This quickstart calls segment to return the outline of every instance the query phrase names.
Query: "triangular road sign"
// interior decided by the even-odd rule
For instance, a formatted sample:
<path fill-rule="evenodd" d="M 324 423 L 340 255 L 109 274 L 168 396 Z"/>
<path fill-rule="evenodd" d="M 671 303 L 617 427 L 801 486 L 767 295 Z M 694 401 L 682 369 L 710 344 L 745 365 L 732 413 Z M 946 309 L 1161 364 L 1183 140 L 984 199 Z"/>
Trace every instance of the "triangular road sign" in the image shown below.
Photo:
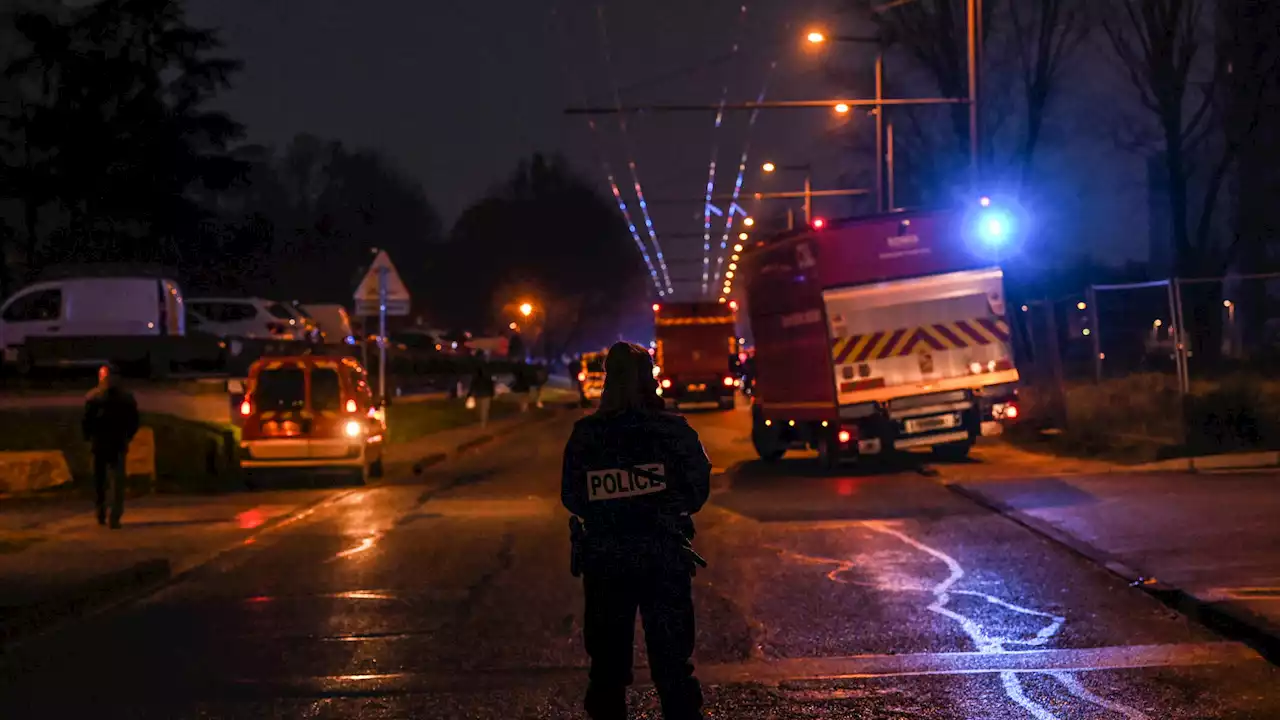
<path fill-rule="evenodd" d="M 387 300 L 402 303 L 410 302 L 410 295 L 408 290 L 386 251 L 380 251 L 353 295 L 355 300 L 377 301 L 379 297 L 379 277 L 383 268 L 387 269 Z"/>

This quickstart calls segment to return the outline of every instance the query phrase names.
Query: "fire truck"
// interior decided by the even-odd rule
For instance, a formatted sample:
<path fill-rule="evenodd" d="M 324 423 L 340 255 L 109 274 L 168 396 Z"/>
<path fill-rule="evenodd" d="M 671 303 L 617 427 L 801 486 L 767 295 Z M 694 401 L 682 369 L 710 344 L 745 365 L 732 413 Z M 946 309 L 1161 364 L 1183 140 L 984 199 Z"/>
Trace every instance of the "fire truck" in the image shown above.
<path fill-rule="evenodd" d="M 737 386 L 741 385 L 736 373 L 737 357 L 739 350 L 734 307 L 726 303 L 703 302 L 699 303 L 671 303 L 654 305 L 655 341 L 654 359 L 662 396 L 673 409 L 678 410 L 682 404 L 699 403 L 716 403 L 722 410 L 734 409 Z"/>
<path fill-rule="evenodd" d="M 745 249 L 740 263 L 744 303 L 755 345 L 752 440 L 761 458 L 775 461 L 790 449 L 816 449 L 823 465 L 832 466 L 843 458 L 928 448 L 941 457 L 964 458 L 978 437 L 997 434 L 1018 415 L 1017 396 L 1018 371 L 1014 361 L 1001 268 L 992 259 L 992 249 L 1009 241 L 1017 215 L 994 207 L 985 199 L 972 210 L 898 212 L 825 223 L 765 240 Z"/>

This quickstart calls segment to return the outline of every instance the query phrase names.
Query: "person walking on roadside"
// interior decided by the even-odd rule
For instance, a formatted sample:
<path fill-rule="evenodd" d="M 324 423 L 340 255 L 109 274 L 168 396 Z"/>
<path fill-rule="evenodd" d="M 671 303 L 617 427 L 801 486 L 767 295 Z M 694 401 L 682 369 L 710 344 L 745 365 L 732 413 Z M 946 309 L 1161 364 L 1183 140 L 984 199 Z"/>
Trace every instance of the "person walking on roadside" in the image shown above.
<path fill-rule="evenodd" d="M 513 380 L 511 388 L 511 392 L 516 396 L 521 413 L 528 413 L 532 390 L 532 367 L 524 362 L 515 366 L 513 372 Z"/>
<path fill-rule="evenodd" d="M 533 377 L 531 389 L 531 399 L 534 406 L 540 410 L 544 407 L 541 397 L 543 388 L 549 379 L 549 373 L 545 363 L 539 363 L 533 365 Z"/>
<path fill-rule="evenodd" d="M 585 599 L 584 640 L 591 662 L 584 708 L 592 720 L 624 720 L 627 716 L 626 688 L 632 681 L 634 626 L 637 609 L 643 624 L 651 672 L 665 720 L 696 720 L 702 718 L 702 693 L 691 662 L 695 641 L 692 577 L 696 564 L 706 566 L 690 544 L 695 532 L 690 515 L 699 511 L 709 496 L 711 465 L 697 434 L 681 416 L 664 413 L 648 351 L 636 345 L 618 342 L 609 350 L 605 362 L 606 377 L 599 411 L 578 421 L 565 449 L 562 478 L 562 503 L 575 517 L 569 519 L 574 550 L 570 571 L 582 575 Z"/>
<path fill-rule="evenodd" d="M 98 386 L 87 395 L 82 423 L 83 438 L 91 445 L 98 523 L 104 525 L 108 523 L 108 484 L 110 488 L 110 507 L 109 522 L 112 529 L 119 529 L 123 510 L 126 475 L 126 458 L 129 445 L 141 425 L 136 401 L 132 394 L 117 385 L 109 367 L 104 365 L 98 371 Z"/>
<path fill-rule="evenodd" d="M 475 359 L 477 364 L 471 380 L 469 395 L 474 401 L 480 417 L 480 428 L 486 428 L 488 423 L 492 401 L 495 394 L 495 384 L 483 353 L 477 353 Z"/>

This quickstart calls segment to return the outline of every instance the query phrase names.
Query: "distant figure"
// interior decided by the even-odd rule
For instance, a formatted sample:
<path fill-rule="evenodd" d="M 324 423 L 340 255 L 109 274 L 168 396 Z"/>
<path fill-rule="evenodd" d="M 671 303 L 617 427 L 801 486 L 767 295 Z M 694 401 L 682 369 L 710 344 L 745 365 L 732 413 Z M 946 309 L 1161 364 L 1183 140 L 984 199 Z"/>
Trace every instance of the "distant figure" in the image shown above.
<path fill-rule="evenodd" d="M 515 366 L 513 372 L 513 380 L 511 388 L 511 392 L 515 395 L 519 405 L 521 413 L 525 413 L 529 410 L 532 388 L 532 367 L 524 363 Z"/>
<path fill-rule="evenodd" d="M 577 422 L 564 453 L 561 502 L 575 517 L 570 520 L 574 551 L 571 569 L 583 577 L 585 599 L 584 642 L 592 663 L 584 707 L 592 720 L 623 720 L 627 717 L 626 688 L 632 683 L 633 634 L 637 609 L 643 622 L 651 672 L 666 720 L 702 719 L 702 694 L 690 660 L 696 644 L 691 580 L 696 564 L 704 564 L 690 544 L 695 532 L 690 515 L 699 511 L 709 496 L 711 464 L 696 433 L 681 416 L 663 412 L 649 352 L 638 346 L 619 342 L 609 350 L 605 363 L 606 377 L 599 411 Z"/>
<path fill-rule="evenodd" d="M 85 440 L 91 443 L 98 523 L 104 525 L 108 523 L 107 504 L 108 474 L 110 474 L 111 498 L 109 522 L 112 529 L 120 528 L 124 500 L 127 450 L 140 425 L 139 414 L 135 398 L 127 391 L 116 384 L 109 367 L 104 365 L 98 371 L 99 384 L 86 398 L 82 429 Z"/>
<path fill-rule="evenodd" d="M 542 390 L 549 379 L 549 371 L 544 363 L 536 363 L 533 368 L 533 380 L 531 390 L 531 399 L 535 407 L 540 409 L 544 407 L 543 402 L 541 398 Z"/>
<path fill-rule="evenodd" d="M 483 353 L 479 351 L 475 356 L 477 363 L 476 369 L 472 377 L 468 396 L 474 398 L 480 417 L 480 428 L 487 427 L 492 401 L 495 394 L 495 385 Z"/>

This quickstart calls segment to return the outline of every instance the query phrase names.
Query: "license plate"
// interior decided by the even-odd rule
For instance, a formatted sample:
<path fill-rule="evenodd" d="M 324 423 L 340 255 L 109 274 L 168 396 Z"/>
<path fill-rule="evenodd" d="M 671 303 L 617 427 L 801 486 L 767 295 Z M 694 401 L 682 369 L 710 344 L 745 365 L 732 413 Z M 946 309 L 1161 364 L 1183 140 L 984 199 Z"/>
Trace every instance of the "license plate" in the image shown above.
<path fill-rule="evenodd" d="M 959 416 L 953 413 L 925 418 L 911 419 L 904 422 L 904 429 L 907 434 L 914 434 L 956 427 L 959 423 Z"/>
<path fill-rule="evenodd" d="M 691 392 L 700 392 L 706 389 L 706 384 L 691 384 L 687 386 L 687 390 Z"/>

